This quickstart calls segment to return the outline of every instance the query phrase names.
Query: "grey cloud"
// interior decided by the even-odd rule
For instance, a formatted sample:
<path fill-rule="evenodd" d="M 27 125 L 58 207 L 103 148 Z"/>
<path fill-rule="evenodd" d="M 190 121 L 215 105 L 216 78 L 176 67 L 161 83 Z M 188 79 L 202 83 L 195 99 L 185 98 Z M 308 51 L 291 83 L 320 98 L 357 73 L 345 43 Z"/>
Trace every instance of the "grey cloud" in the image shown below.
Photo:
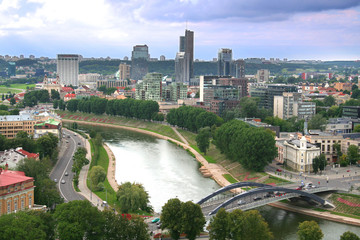
<path fill-rule="evenodd" d="M 355 7 L 360 5 L 360 0 L 220 0 L 213 0 L 181 1 L 179 0 L 149 0 L 141 4 L 139 11 L 141 16 L 148 20 L 175 21 L 192 21 L 196 22 L 201 21 L 218 20 L 234 18 L 243 21 L 279 21 L 284 20 L 295 14 L 311 12 L 317 12 L 329 10 L 340 10 Z"/>

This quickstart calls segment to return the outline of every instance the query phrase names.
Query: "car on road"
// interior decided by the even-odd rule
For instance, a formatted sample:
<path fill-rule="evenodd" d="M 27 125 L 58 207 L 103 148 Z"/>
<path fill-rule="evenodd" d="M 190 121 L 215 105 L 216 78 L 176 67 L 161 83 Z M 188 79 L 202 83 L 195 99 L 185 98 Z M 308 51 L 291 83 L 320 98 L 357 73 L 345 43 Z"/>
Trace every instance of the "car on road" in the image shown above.
<path fill-rule="evenodd" d="M 303 186 L 300 186 L 295 189 L 296 190 L 302 190 L 303 188 Z"/>
<path fill-rule="evenodd" d="M 358 167 L 360 167 L 360 164 L 355 165 Z"/>
<path fill-rule="evenodd" d="M 279 162 L 277 162 L 276 165 L 283 165 L 283 163 Z"/>
<path fill-rule="evenodd" d="M 262 199 L 262 197 L 258 196 L 257 196 L 252 199 L 255 201 L 257 201 Z"/>
<path fill-rule="evenodd" d="M 316 188 L 315 184 L 314 186 L 312 182 L 308 182 L 310 183 L 306 183 L 304 188 L 306 189 L 315 188 Z"/>
<path fill-rule="evenodd" d="M 105 201 L 103 201 L 101 205 L 103 207 L 107 207 L 108 205 L 109 204 Z"/>
<path fill-rule="evenodd" d="M 77 136 L 77 134 L 74 134 L 74 136 Z"/>
<path fill-rule="evenodd" d="M 64 172 L 66 173 L 63 175 L 68 176 L 68 172 Z"/>
<path fill-rule="evenodd" d="M 280 169 L 276 169 L 277 172 L 282 172 L 282 170 Z"/>
<path fill-rule="evenodd" d="M 352 170 L 347 170 L 347 172 L 350 172 Z"/>
<path fill-rule="evenodd" d="M 69 141 L 66 141 L 66 143 L 69 143 Z"/>
<path fill-rule="evenodd" d="M 239 200 L 237 204 L 240 205 L 246 204 L 247 203 L 243 200 Z"/>
<path fill-rule="evenodd" d="M 273 194 L 267 193 L 268 194 L 264 195 L 264 198 L 268 198 L 273 197 Z"/>
<path fill-rule="evenodd" d="M 63 178 L 61 181 L 62 184 L 65 184 L 66 182 Z"/>
<path fill-rule="evenodd" d="M 56 179 L 54 179 L 54 182 L 57 183 L 59 181 Z"/>
<path fill-rule="evenodd" d="M 156 218 L 151 221 L 153 223 L 158 223 L 156 222 L 160 221 L 160 218 Z"/>
<path fill-rule="evenodd" d="M 68 138 L 70 138 L 70 135 L 68 135 Z"/>
<path fill-rule="evenodd" d="M 78 145 L 81 145 L 80 141 L 79 143 L 78 141 Z"/>

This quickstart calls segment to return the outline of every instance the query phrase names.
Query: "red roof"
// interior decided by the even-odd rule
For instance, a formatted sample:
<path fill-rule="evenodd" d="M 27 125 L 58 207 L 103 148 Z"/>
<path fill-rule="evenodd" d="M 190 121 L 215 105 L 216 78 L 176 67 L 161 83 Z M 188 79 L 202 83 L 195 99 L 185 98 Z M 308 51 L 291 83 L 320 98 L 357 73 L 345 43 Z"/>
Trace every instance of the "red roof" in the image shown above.
<path fill-rule="evenodd" d="M 66 92 L 70 92 L 75 91 L 70 87 L 62 87 L 62 91 Z"/>
<path fill-rule="evenodd" d="M 22 97 L 27 93 L 24 92 L 23 92 L 16 94 L 20 97 Z"/>
<path fill-rule="evenodd" d="M 75 98 L 76 96 L 76 94 L 69 93 L 64 96 L 67 98 Z"/>
<path fill-rule="evenodd" d="M 18 171 L 2 170 L 0 174 L 0 187 L 2 187 L 12 185 L 23 182 L 31 180 L 34 178 L 25 176 L 25 173 L 23 172 Z"/>
<path fill-rule="evenodd" d="M 34 153 L 30 153 L 25 150 L 21 149 L 20 149 L 16 151 L 24 155 L 28 158 L 33 158 L 35 159 L 39 157 L 39 154 Z"/>

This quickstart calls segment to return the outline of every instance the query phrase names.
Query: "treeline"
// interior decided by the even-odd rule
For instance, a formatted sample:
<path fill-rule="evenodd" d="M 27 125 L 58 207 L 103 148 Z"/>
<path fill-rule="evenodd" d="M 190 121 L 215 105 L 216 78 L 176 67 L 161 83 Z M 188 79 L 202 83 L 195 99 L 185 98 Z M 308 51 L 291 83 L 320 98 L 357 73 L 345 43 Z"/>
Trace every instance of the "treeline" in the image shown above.
<path fill-rule="evenodd" d="M 255 171 L 263 171 L 264 167 L 274 159 L 277 154 L 277 150 L 274 137 L 271 131 L 263 128 L 250 127 L 248 124 L 238 120 L 232 120 L 219 127 L 215 133 L 214 142 L 217 148 L 231 160 L 240 162 L 245 168 L 254 170 Z"/>
<path fill-rule="evenodd" d="M 167 114 L 166 119 L 169 124 L 179 126 L 177 127 L 185 128 L 193 132 L 197 132 L 200 129 L 204 127 L 211 127 L 214 125 L 219 126 L 223 123 L 223 119 L 213 113 L 207 111 L 201 108 L 194 107 L 188 106 L 182 106 L 176 109 L 171 109 L 169 113 Z"/>
<path fill-rule="evenodd" d="M 87 152 L 86 148 L 82 147 L 78 148 L 73 157 L 73 161 L 72 172 L 76 173 L 75 174 L 73 180 L 74 185 L 77 186 L 78 186 L 79 182 L 79 175 L 82 168 L 84 166 L 88 164 L 89 164 L 89 160 L 86 157 Z"/>
<path fill-rule="evenodd" d="M 24 106 L 27 106 L 32 107 L 38 104 L 38 102 L 45 103 L 50 102 L 50 96 L 48 91 L 46 90 L 34 90 L 36 91 L 32 91 L 25 93 L 23 102 Z"/>
<path fill-rule="evenodd" d="M 130 118 L 138 118 L 138 119 L 162 121 L 164 119 L 163 115 L 158 113 L 159 111 L 159 104 L 155 101 L 141 100 L 137 100 L 129 98 L 121 100 L 109 100 L 101 98 L 95 97 L 80 99 L 74 99 L 67 102 L 66 106 L 67 110 L 73 112 L 77 111 L 87 113 L 92 113 L 100 115 L 105 113 L 109 115 L 116 116 L 122 116 Z"/>
<path fill-rule="evenodd" d="M 119 239 L 141 239 L 146 240 L 150 239 L 147 225 L 143 220 L 138 217 L 133 216 L 131 220 L 120 214 L 117 214 L 112 211 L 101 211 L 94 207 L 87 201 L 72 201 L 57 206 L 54 213 L 37 211 L 29 211 L 25 212 L 21 211 L 17 213 L 8 214 L 0 216 L 0 239 L 17 239 L 30 240 L 34 239 L 43 240 L 53 240 L 58 239 L 63 240 L 92 239 L 104 240 Z"/>
<path fill-rule="evenodd" d="M 0 105 L 0 116 L 7 115 L 19 115 L 19 112 L 20 110 L 16 108 L 11 110 L 8 109 L 10 108 L 6 105 Z"/>

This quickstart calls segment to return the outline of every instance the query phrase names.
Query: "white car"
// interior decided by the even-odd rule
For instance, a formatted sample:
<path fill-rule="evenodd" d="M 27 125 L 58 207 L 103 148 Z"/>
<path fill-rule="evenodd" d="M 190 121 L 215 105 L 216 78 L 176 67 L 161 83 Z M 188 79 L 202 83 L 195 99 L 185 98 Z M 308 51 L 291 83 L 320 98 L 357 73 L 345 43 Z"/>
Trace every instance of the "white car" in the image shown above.
<path fill-rule="evenodd" d="M 65 184 L 66 182 L 63 178 L 61 181 L 62 184 Z"/>

